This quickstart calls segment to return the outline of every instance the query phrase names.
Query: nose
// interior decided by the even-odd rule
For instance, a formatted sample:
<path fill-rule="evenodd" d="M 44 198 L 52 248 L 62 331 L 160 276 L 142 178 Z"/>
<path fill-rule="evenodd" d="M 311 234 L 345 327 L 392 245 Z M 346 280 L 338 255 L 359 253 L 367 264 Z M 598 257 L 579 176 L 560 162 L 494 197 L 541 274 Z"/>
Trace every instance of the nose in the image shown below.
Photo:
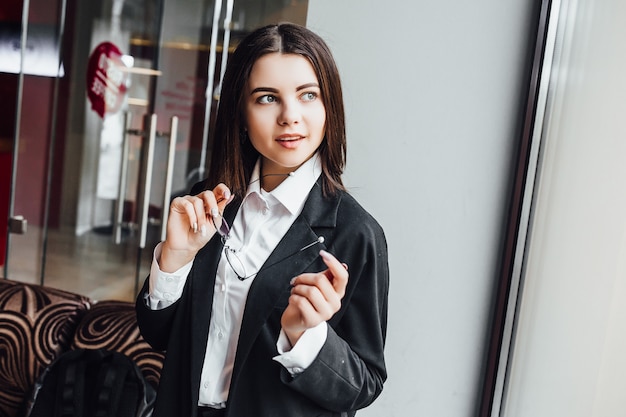
<path fill-rule="evenodd" d="M 299 103 L 295 100 L 284 100 L 281 106 L 280 113 L 278 116 L 278 123 L 285 126 L 299 123 L 302 118 L 302 114 Z"/>

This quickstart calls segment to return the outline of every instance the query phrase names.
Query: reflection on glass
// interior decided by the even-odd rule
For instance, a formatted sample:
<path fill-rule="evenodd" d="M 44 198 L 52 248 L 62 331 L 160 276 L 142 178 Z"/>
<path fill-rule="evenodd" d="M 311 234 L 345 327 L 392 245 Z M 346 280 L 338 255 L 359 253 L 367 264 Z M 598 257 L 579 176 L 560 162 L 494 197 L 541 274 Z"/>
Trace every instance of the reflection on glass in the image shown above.
<path fill-rule="evenodd" d="M 14 240 L 9 252 L 10 273 L 15 279 L 28 280 L 34 267 L 44 270 L 44 284 L 78 292 L 98 299 L 109 298 L 133 300 L 136 282 L 147 275 L 153 248 L 160 238 L 160 220 L 163 213 L 170 119 L 175 115 L 179 120 L 175 149 L 172 197 L 186 192 L 203 174 L 206 157 L 206 139 L 217 103 L 222 66 L 242 37 L 257 26 L 286 20 L 305 25 L 308 0 L 203 0 L 99 0 L 86 2 L 68 2 L 65 26 L 66 39 L 61 52 L 63 63 L 57 98 L 53 100 L 52 87 L 58 66 L 43 58 L 24 72 L 42 71 L 49 78 L 31 77 L 26 80 L 20 124 L 28 134 L 23 154 L 31 156 L 18 161 L 18 189 L 30 191 L 16 194 L 16 207 L 45 207 L 48 218 L 47 241 L 41 242 L 43 222 L 29 217 L 29 234 Z M 121 52 L 121 68 L 127 75 L 119 109 L 100 115 L 93 111 L 87 97 L 89 85 L 86 79 L 90 54 L 103 42 L 114 44 Z M 137 231 L 139 198 L 145 179 L 141 173 L 146 148 L 144 116 L 157 114 L 155 149 L 148 209 L 149 221 L 148 240 L 145 251 L 138 249 Z M 28 45 L 40 56 L 58 56 L 59 50 L 54 48 L 61 19 L 50 11 L 51 22 L 30 24 Z M 15 36 L 7 24 L 0 34 L 0 64 L 6 61 L 2 54 L 14 53 Z M 120 245 L 113 244 L 114 209 L 120 199 L 123 210 L 123 231 Z M 38 11 L 58 6 L 41 0 L 31 0 L 31 19 L 38 19 Z M 52 147 L 52 178 L 31 167 L 46 166 L 47 144 Z M 124 160 L 127 165 L 126 183 L 120 194 L 119 182 Z M 44 145 L 42 159 L 33 161 L 33 151 Z M 51 186 L 50 199 L 46 201 L 43 186 L 49 179 Z M 129 141 L 128 155 L 122 153 L 124 139 Z M 58 122 L 56 132 L 51 131 L 53 117 Z M 7 66 L 0 71 L 15 72 L 15 68 Z M 126 113 L 130 116 L 130 126 L 124 124 Z M 35 178 L 41 184 L 30 187 Z"/>

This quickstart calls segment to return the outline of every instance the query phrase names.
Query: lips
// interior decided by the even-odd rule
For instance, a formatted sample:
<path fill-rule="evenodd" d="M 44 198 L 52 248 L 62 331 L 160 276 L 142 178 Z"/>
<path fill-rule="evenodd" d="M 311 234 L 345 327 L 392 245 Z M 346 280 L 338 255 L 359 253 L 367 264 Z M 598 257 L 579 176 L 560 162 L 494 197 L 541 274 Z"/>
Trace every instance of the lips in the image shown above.
<path fill-rule="evenodd" d="M 300 134 L 294 134 L 284 134 L 277 137 L 276 140 L 279 141 L 283 142 L 296 141 L 302 139 L 304 139 L 304 136 Z"/>
<path fill-rule="evenodd" d="M 288 149 L 297 149 L 302 140 L 305 139 L 305 136 L 298 134 L 284 134 L 277 137 L 276 140 L 283 148 Z"/>

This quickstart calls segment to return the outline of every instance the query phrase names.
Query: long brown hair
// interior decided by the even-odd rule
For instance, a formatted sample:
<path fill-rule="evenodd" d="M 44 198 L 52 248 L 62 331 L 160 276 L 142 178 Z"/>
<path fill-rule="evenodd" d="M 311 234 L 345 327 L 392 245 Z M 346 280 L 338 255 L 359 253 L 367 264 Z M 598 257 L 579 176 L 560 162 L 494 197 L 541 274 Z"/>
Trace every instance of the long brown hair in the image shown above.
<path fill-rule="evenodd" d="M 341 177 L 345 165 L 346 149 L 345 117 L 340 77 L 333 57 L 326 43 L 315 33 L 301 26 L 289 23 L 282 23 L 259 28 L 243 39 L 228 62 L 221 89 L 220 98 L 215 127 L 211 137 L 211 160 L 207 185 L 214 186 L 221 182 L 225 183 L 235 195 L 242 196 L 246 191 L 251 174 L 259 154 L 246 139 L 245 126 L 245 119 L 243 111 L 244 95 L 253 65 L 262 56 L 270 53 L 297 54 L 307 58 L 312 65 L 318 80 L 326 113 L 325 136 L 318 150 L 322 165 L 322 175 L 323 191 L 325 195 L 334 194 L 337 190 L 344 189 Z"/>

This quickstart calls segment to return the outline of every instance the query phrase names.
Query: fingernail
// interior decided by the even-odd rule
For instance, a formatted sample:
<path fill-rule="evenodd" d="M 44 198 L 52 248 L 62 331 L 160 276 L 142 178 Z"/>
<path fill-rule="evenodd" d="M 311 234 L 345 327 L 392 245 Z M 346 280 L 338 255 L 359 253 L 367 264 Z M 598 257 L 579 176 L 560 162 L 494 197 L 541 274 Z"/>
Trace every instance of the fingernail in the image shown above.
<path fill-rule="evenodd" d="M 226 190 L 223 194 L 224 199 L 229 200 L 231 196 L 231 194 L 229 190 Z"/>
<path fill-rule="evenodd" d="M 293 286 L 295 282 L 296 278 L 295 277 L 290 280 L 290 285 L 291 285 Z"/>
<path fill-rule="evenodd" d="M 319 253 L 322 258 L 326 259 L 330 259 L 331 255 L 326 251 L 321 249 Z"/>
<path fill-rule="evenodd" d="M 201 234 L 204 238 L 206 235 L 207 230 L 206 225 L 202 225 L 201 228 Z"/>
<path fill-rule="evenodd" d="M 196 221 L 192 226 L 194 233 L 197 233 L 198 229 L 198 225 Z"/>
<path fill-rule="evenodd" d="M 211 208 L 210 213 L 213 218 L 217 218 L 219 216 L 219 212 L 217 208 L 213 207 L 215 208 Z"/>

